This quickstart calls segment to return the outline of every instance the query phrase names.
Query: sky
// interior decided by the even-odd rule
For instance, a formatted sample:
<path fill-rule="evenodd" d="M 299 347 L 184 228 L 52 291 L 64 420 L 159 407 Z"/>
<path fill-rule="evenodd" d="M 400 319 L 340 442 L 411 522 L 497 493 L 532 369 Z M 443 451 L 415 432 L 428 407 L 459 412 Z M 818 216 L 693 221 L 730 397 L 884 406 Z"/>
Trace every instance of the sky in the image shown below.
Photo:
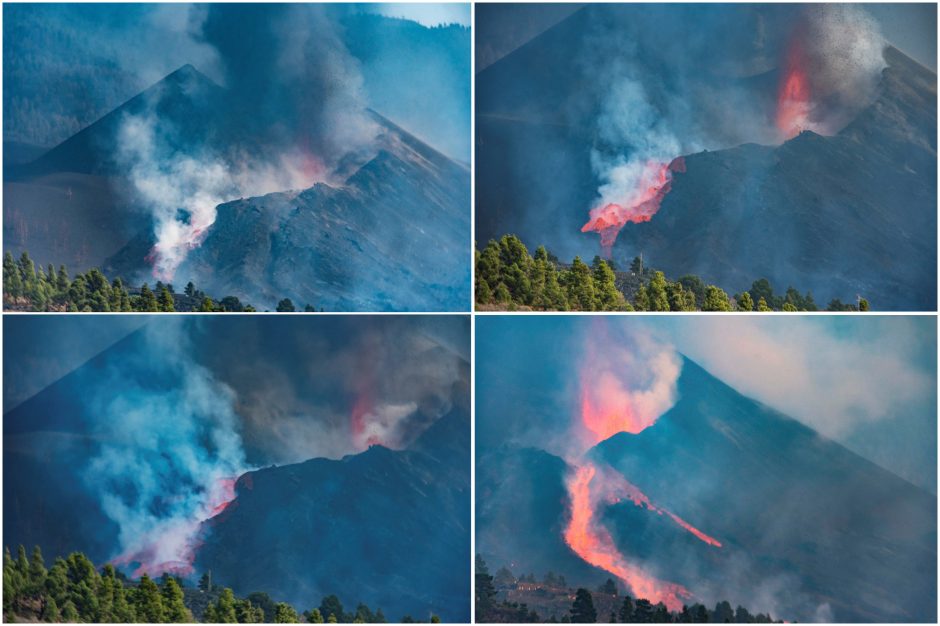
<path fill-rule="evenodd" d="M 662 363 L 653 358 L 661 353 L 685 355 L 740 393 L 771 406 L 893 472 L 935 493 L 937 458 L 936 321 L 933 317 L 862 316 L 635 316 L 599 318 L 560 316 L 514 318 L 485 316 L 476 321 L 477 441 L 484 448 L 509 444 L 542 447 L 561 454 L 568 437 L 571 413 L 577 410 L 579 366 L 600 323 L 614 340 L 591 357 L 593 361 L 624 351 L 632 351 L 633 358 L 622 360 L 624 375 L 641 382 L 635 390 L 655 418 L 673 403 L 670 397 L 657 404 L 654 391 L 674 389 L 666 384 L 655 385 L 658 374 L 654 367 L 637 367 L 636 363 Z"/>
<path fill-rule="evenodd" d="M 470 3 L 391 3 L 379 2 L 356 5 L 363 11 L 376 13 L 389 17 L 408 19 L 429 27 L 451 24 L 457 24 L 470 27 Z"/>
<path fill-rule="evenodd" d="M 476 72 L 481 71 L 500 58 L 565 18 L 583 5 L 578 3 L 567 4 L 563 3 L 483 3 L 476 6 L 477 39 L 476 44 Z M 860 5 L 877 20 L 887 40 L 926 66 L 936 71 L 937 63 L 937 9 L 934 3 L 867 3 Z"/>

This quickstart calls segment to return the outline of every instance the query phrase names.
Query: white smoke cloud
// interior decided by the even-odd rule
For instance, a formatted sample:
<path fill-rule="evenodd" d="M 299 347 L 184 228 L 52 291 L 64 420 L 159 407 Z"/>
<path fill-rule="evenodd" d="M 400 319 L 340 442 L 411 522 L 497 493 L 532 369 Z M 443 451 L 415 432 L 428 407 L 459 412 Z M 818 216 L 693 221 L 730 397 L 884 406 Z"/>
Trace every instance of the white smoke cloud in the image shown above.
<path fill-rule="evenodd" d="M 234 407 L 234 391 L 215 380 L 210 372 L 190 359 L 182 318 L 164 318 L 143 330 L 148 350 L 127 354 L 113 362 L 90 401 L 93 413 L 97 418 L 92 435 L 99 441 L 99 451 L 81 474 L 86 485 L 99 495 L 104 512 L 117 524 L 120 553 L 113 556 L 118 564 L 142 563 L 140 571 L 156 575 L 166 571 L 187 575 L 200 522 L 210 517 L 215 508 L 231 496 L 231 481 L 247 469 Z"/>
<path fill-rule="evenodd" d="M 231 162 L 200 151 L 190 155 L 170 149 L 164 142 L 164 134 L 173 131 L 152 114 L 125 117 L 120 127 L 118 141 L 121 160 L 130 166 L 129 179 L 138 200 L 149 210 L 154 222 L 153 273 L 159 280 L 171 280 L 189 252 L 201 244 L 216 219 L 218 205 L 238 198 L 307 187 L 327 179 L 326 169 L 298 150 L 286 150 L 273 162 L 245 159 Z"/>
<path fill-rule="evenodd" d="M 681 361 L 673 347 L 644 332 L 632 332 L 630 327 L 611 324 L 605 316 L 592 321 L 583 340 L 584 350 L 580 366 L 580 420 L 574 420 L 588 432 L 588 443 L 593 445 L 619 432 L 638 433 L 655 423 L 657 419 L 674 405 L 677 397 L 677 383 L 681 370 Z"/>

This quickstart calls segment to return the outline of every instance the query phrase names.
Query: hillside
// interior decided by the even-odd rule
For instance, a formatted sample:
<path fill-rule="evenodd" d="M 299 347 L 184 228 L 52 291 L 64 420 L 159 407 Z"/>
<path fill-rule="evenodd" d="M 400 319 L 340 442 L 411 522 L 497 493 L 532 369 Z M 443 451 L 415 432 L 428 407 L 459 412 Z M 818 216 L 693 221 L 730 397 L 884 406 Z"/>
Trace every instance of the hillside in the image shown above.
<path fill-rule="evenodd" d="M 599 514 L 622 552 L 667 580 L 682 584 L 706 605 L 722 598 L 790 620 L 932 622 L 936 616 L 936 498 L 791 419 L 740 395 L 686 358 L 678 384 L 679 401 L 651 427 L 636 435 L 621 433 L 595 446 L 588 457 L 622 474 L 657 505 L 672 512 L 722 543 L 720 548 L 702 542 L 667 518 L 626 502 L 609 505 Z M 558 531 L 567 518 L 564 482 L 566 462 L 543 452 L 509 449 L 490 453 L 478 461 L 478 549 L 490 563 L 511 563 L 520 571 L 564 573 L 570 585 L 597 586 L 607 573 L 568 567 L 576 557 L 564 544 Z M 506 476 L 519 489 L 499 488 Z M 540 489 L 554 489 L 555 496 L 539 496 Z"/>

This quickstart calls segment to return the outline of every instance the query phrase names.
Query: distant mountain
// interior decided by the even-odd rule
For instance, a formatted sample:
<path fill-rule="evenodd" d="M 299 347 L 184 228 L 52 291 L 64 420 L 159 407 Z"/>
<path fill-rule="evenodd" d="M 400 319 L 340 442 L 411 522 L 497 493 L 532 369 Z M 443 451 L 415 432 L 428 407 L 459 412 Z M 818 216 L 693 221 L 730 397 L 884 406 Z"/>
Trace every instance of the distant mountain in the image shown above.
<path fill-rule="evenodd" d="M 309 304 L 329 310 L 465 310 L 469 303 L 469 169 L 443 155 L 377 113 L 368 112 L 382 127 L 377 154 L 345 162 L 346 179 L 342 186 L 317 185 L 305 191 L 287 191 L 229 202 L 219 207 L 218 218 L 204 242 L 177 272 L 175 282 L 183 284 L 190 280 L 209 293 L 238 296 L 259 308 L 272 309 L 281 298 L 290 297 L 299 307 Z M 68 263 L 72 268 L 100 264 L 110 277 L 120 276 L 135 283 L 151 279 L 147 260 L 154 243 L 152 222 L 128 193 L 123 171 L 113 152 L 122 118 L 148 110 L 157 111 L 160 128 L 174 129 L 165 135 L 183 151 L 192 140 L 218 154 L 244 151 L 258 140 L 241 132 L 223 112 L 228 93 L 190 66 L 185 66 L 31 163 L 13 169 L 5 194 L 4 230 L 7 250 L 27 249 L 40 262 Z"/>
<path fill-rule="evenodd" d="M 290 602 L 300 610 L 314 607 L 325 594 L 336 593 L 347 606 L 358 600 L 382 609 L 389 620 L 397 621 L 406 614 L 425 621 L 436 613 L 446 622 L 469 621 L 470 549 L 469 414 L 457 410 L 438 420 L 411 450 L 393 451 L 379 445 L 341 460 L 315 459 L 294 465 L 267 468 L 242 475 L 236 485 L 237 497 L 224 512 L 204 524 L 205 539 L 197 554 L 197 570 L 213 572 L 213 577 L 234 588 L 237 594 L 260 590 Z M 438 445 L 461 451 L 456 454 L 439 454 Z"/>
<path fill-rule="evenodd" d="M 790 620 L 924 622 L 936 620 L 937 498 L 860 457 L 797 422 L 737 393 L 686 358 L 678 384 L 679 401 L 651 427 L 636 435 L 620 433 L 591 449 L 589 458 L 622 474 L 653 501 L 722 543 L 721 549 L 703 543 L 666 518 L 626 502 L 608 506 L 600 515 L 621 551 L 666 579 L 686 586 L 698 599 L 712 602 L 725 599 Z M 567 517 L 563 478 L 568 470 L 564 461 L 538 450 L 495 450 L 478 459 L 477 546 L 492 565 L 513 564 L 517 572 L 564 573 L 571 584 L 599 584 L 606 572 L 584 573 L 584 565 L 569 569 L 576 556 L 563 542 L 560 534 Z"/>
<path fill-rule="evenodd" d="M 755 279 L 766 276 L 779 292 L 791 286 L 810 290 L 823 305 L 832 297 L 854 302 L 857 293 L 869 299 L 876 310 L 934 310 L 936 301 L 937 156 L 936 75 L 889 46 L 876 98 L 836 135 L 827 138 L 807 131 L 780 146 L 739 145 L 728 149 L 685 155 L 686 173 L 676 175 L 669 193 L 651 222 L 623 227 L 613 249 L 613 259 L 624 266 L 641 251 L 648 262 L 674 278 L 690 272 L 733 293 L 748 288 Z M 596 234 L 579 232 L 596 197 L 599 182 L 591 170 L 591 150 L 598 142 L 592 123 L 598 112 L 594 68 L 586 67 L 583 60 L 591 29 L 610 12 L 613 20 L 627 9 L 594 7 L 579 11 L 478 74 L 477 87 L 476 239 L 482 243 L 507 233 L 517 233 L 530 248 L 544 244 L 562 258 L 591 257 L 601 251 Z M 727 84 L 751 94 L 756 101 L 775 93 L 776 69 L 767 69 L 741 78 L 715 71 L 694 79 L 718 91 Z M 650 63 L 642 79 L 649 92 L 658 94 L 655 77 L 669 85 L 670 73 L 639 43 L 627 53 L 632 63 Z M 734 130 L 731 146 L 749 140 Z"/>

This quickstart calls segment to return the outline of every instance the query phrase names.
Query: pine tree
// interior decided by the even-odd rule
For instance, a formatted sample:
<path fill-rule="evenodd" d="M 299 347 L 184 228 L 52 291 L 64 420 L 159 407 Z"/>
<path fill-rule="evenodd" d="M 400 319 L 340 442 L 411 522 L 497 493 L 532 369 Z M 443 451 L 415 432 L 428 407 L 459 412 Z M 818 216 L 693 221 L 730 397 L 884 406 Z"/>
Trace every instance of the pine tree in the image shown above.
<path fill-rule="evenodd" d="M 634 297 L 634 306 L 636 311 L 650 311 L 650 301 L 649 294 L 645 286 L 641 285 L 638 289 Z"/>
<path fill-rule="evenodd" d="M 160 293 L 158 300 L 158 310 L 164 312 L 175 312 L 174 300 L 172 295 L 168 288 L 164 286 Z"/>
<path fill-rule="evenodd" d="M 761 297 L 758 302 L 756 311 L 761 312 L 769 312 L 773 310 L 768 306 L 767 302 L 764 297 Z"/>
<path fill-rule="evenodd" d="M 50 623 L 59 622 L 61 618 L 59 610 L 55 599 L 50 597 L 45 600 L 41 616 L 42 621 Z"/>
<path fill-rule="evenodd" d="M 590 268 L 581 261 L 580 257 L 576 256 L 573 261 L 571 267 L 566 273 L 564 282 L 566 288 L 568 304 L 572 310 L 585 311 L 593 311 L 596 305 L 596 297 L 594 291 L 593 277 Z"/>
<path fill-rule="evenodd" d="M 166 618 L 168 622 L 175 623 L 184 623 L 192 621 L 191 615 L 184 603 L 184 596 L 181 588 L 175 579 L 171 577 L 167 577 L 162 586 L 163 603 L 166 611 Z"/>
<path fill-rule="evenodd" d="M 670 307 L 666 288 L 667 282 L 664 273 L 660 271 L 655 271 L 650 279 L 648 287 L 649 307 L 649 311 L 669 311 Z"/>
<path fill-rule="evenodd" d="M 319 608 L 315 608 L 310 611 L 306 615 L 308 623 L 314 623 L 321 624 L 325 622 Z"/>
<path fill-rule="evenodd" d="M 593 271 L 594 288 L 596 299 L 596 310 L 609 311 L 623 310 L 625 303 L 623 295 L 616 287 L 616 278 L 614 273 L 610 267 L 605 261 L 598 258 L 596 259 Z"/>
<path fill-rule="evenodd" d="M 161 594 L 157 585 L 151 580 L 146 573 L 141 578 L 135 594 L 134 604 L 137 617 L 143 621 L 153 623 L 163 623 L 166 619 L 166 613 Z"/>
<path fill-rule="evenodd" d="M 29 564 L 28 579 L 29 584 L 27 592 L 31 595 L 38 596 L 42 594 L 45 588 L 47 573 L 40 547 L 36 545 L 33 550 Z"/>
<path fill-rule="evenodd" d="M 583 588 L 579 588 L 576 592 L 576 596 L 570 611 L 572 623 L 594 623 L 598 620 L 592 597 L 589 591 Z"/>
<path fill-rule="evenodd" d="M 68 600 L 63 607 L 61 613 L 61 618 L 64 623 L 75 623 L 79 622 L 79 614 L 74 604 L 71 600 Z"/>
<path fill-rule="evenodd" d="M 199 312 L 215 312 L 215 307 L 212 300 L 208 297 L 204 297 L 200 305 Z"/>
<path fill-rule="evenodd" d="M 288 297 L 279 301 L 276 308 L 276 312 L 294 312 L 295 308 L 292 302 Z"/>
<path fill-rule="evenodd" d="M 744 311 L 752 311 L 754 307 L 753 300 L 749 292 L 745 291 L 736 298 L 737 306 L 739 310 Z"/>
<path fill-rule="evenodd" d="M 237 623 L 237 618 L 235 610 L 235 600 L 233 592 L 230 588 L 224 588 L 217 602 L 215 618 L 220 623 Z"/>
<path fill-rule="evenodd" d="M 487 566 L 481 555 L 477 554 L 475 560 L 475 604 L 478 619 L 485 622 L 489 612 L 493 609 L 496 592 L 493 582 L 493 578 L 489 573 Z"/>
<path fill-rule="evenodd" d="M 729 297 L 726 292 L 714 285 L 710 285 L 706 287 L 705 300 L 702 309 L 704 311 L 731 311 L 732 309 Z"/>
<path fill-rule="evenodd" d="M 145 282 L 141 287 L 138 305 L 138 310 L 144 312 L 158 312 L 160 309 L 156 298 Z"/>
<path fill-rule="evenodd" d="M 292 606 L 284 602 L 280 602 L 276 604 L 275 619 L 275 623 L 298 623 L 299 621 L 296 611 Z"/>

